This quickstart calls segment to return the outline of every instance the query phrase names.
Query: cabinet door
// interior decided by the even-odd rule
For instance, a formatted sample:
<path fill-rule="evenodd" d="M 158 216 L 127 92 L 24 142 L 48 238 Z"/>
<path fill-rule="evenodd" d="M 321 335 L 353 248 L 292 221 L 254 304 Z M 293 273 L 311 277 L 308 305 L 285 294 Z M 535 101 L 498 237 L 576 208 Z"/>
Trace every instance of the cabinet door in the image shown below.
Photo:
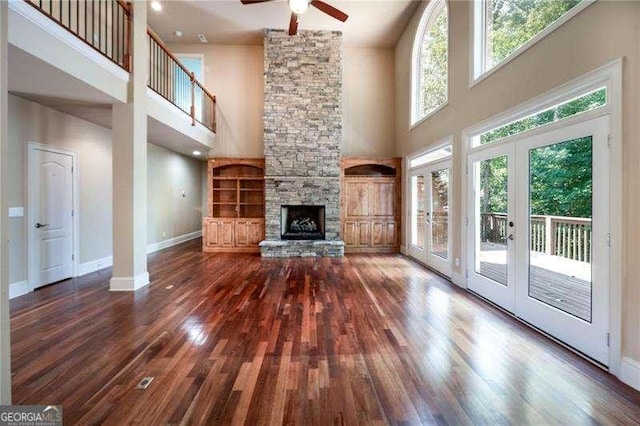
<path fill-rule="evenodd" d="M 219 225 L 219 221 L 214 219 L 215 220 L 207 220 L 205 223 L 205 245 L 211 247 L 221 246 L 220 238 Z"/>
<path fill-rule="evenodd" d="M 236 221 L 235 230 L 235 245 L 239 247 L 256 246 L 264 239 L 264 221 L 260 220 L 246 220 L 240 219 Z"/>
<path fill-rule="evenodd" d="M 344 241 L 346 246 L 353 247 L 357 245 L 357 222 L 353 221 L 346 221 L 344 225 L 343 234 Z"/>
<path fill-rule="evenodd" d="M 380 181 L 382 182 L 373 181 L 371 184 L 371 189 L 372 193 L 371 197 L 372 201 L 371 208 L 371 216 L 382 217 L 395 217 L 395 201 L 396 197 L 395 188 L 395 181 Z"/>
<path fill-rule="evenodd" d="M 365 180 L 355 180 L 345 179 L 345 207 L 346 211 L 345 213 L 347 217 L 365 217 L 369 215 L 370 192 L 369 187 L 369 181 Z"/>
<path fill-rule="evenodd" d="M 249 228 L 247 224 L 247 221 L 243 220 L 238 220 L 235 224 L 235 246 L 247 246 L 249 243 L 249 237 L 248 232 Z"/>
<path fill-rule="evenodd" d="M 264 238 L 264 221 L 260 220 L 252 220 L 247 222 L 247 227 L 248 245 L 255 246 L 259 244 Z"/>
<path fill-rule="evenodd" d="M 370 246 L 371 238 L 371 223 L 367 221 L 361 221 L 356 225 L 358 225 L 357 232 L 357 241 L 356 245 L 360 247 L 365 247 Z"/>
<path fill-rule="evenodd" d="M 387 227 L 385 222 L 376 221 L 372 223 L 372 227 L 371 244 L 374 247 L 380 247 L 385 246 L 387 241 L 386 232 Z"/>
<path fill-rule="evenodd" d="M 234 246 L 234 220 L 220 220 L 219 231 L 219 245 L 224 246 Z"/>
<path fill-rule="evenodd" d="M 391 221 L 386 223 L 385 242 L 384 241 L 385 246 L 393 247 L 397 246 L 397 227 L 395 221 Z"/>
<path fill-rule="evenodd" d="M 374 247 L 393 247 L 397 246 L 397 229 L 395 221 L 372 221 L 372 226 L 371 245 Z"/>

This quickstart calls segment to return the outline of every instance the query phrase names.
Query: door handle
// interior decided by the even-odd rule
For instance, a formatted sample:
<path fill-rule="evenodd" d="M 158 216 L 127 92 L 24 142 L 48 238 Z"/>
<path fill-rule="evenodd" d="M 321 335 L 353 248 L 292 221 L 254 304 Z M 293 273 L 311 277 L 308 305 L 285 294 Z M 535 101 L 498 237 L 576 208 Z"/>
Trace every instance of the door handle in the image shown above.
<path fill-rule="evenodd" d="M 49 226 L 49 224 L 36 223 L 35 226 L 35 228 L 43 228 Z"/>
<path fill-rule="evenodd" d="M 514 241 L 512 240 L 514 240 L 514 236 L 515 235 L 511 234 L 508 236 L 508 240 Z"/>

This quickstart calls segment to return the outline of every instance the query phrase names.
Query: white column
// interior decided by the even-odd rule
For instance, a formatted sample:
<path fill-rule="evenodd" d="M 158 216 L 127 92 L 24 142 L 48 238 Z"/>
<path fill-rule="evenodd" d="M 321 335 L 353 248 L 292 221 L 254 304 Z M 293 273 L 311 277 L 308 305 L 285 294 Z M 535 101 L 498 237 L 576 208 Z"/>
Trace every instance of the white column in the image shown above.
<path fill-rule="evenodd" d="M 134 291 L 148 284 L 149 278 L 146 253 L 147 236 L 147 83 L 149 54 L 147 36 L 146 2 L 142 0 L 133 0 L 132 47 L 132 69 L 129 86 L 128 103 L 114 105 L 112 118 L 113 122 L 113 275 L 110 282 L 110 290 L 115 291 Z"/>
<path fill-rule="evenodd" d="M 8 142 L 7 123 L 7 94 L 8 86 L 7 82 L 8 18 L 8 6 L 6 1 L 0 1 L 0 181 L 2 185 L 0 189 L 0 405 L 7 405 L 11 403 L 11 364 L 9 307 L 8 288 L 8 267 L 7 202 L 7 148 Z"/>

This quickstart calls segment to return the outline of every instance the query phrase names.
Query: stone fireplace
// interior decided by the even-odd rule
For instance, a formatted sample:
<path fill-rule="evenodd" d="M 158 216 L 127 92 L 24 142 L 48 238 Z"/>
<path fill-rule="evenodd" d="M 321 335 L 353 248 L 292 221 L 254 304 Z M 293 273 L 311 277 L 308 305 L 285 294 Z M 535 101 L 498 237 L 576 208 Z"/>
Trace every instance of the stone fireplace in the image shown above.
<path fill-rule="evenodd" d="M 340 32 L 320 31 L 301 31 L 297 36 L 289 36 L 287 32 L 279 30 L 265 30 L 264 50 L 265 54 L 264 141 L 266 202 L 265 211 L 265 241 L 260 243 L 262 256 L 268 257 L 323 256 L 343 256 L 344 244 L 340 237 L 340 164 L 342 141 L 342 36 Z M 297 206 L 322 206 L 322 233 L 295 236 L 283 233 L 283 219 L 283 210 Z M 306 219 L 304 224 L 311 226 Z"/>

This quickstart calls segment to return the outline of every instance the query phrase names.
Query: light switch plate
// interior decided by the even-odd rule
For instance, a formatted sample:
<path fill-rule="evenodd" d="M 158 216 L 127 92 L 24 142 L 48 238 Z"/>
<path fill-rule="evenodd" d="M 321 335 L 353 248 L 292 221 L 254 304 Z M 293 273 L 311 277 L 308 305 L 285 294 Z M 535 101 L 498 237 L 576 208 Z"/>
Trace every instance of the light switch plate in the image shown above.
<path fill-rule="evenodd" d="M 8 215 L 10 218 L 19 217 L 23 217 L 24 215 L 24 208 L 22 207 L 10 207 L 8 210 Z"/>

